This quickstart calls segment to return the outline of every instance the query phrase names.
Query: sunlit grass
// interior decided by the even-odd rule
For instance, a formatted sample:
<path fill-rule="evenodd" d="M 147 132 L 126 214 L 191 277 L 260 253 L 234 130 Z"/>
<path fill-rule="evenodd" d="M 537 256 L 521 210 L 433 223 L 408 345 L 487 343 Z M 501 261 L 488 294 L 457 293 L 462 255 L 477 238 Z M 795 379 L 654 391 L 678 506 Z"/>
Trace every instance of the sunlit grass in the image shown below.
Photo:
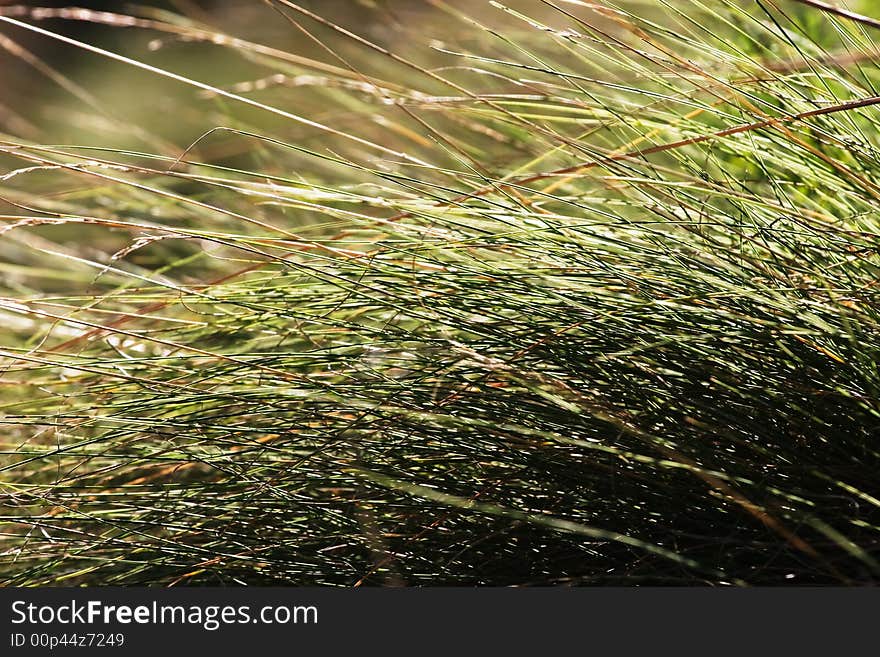
<path fill-rule="evenodd" d="M 190 18 L 146 11 L 136 17 L 80 11 L 0 7 L 0 29 L 13 39 L 29 32 L 90 54 L 97 65 L 149 74 L 158 81 L 142 103 L 179 112 L 133 126 L 60 70 L 49 76 L 80 100 L 75 119 L 92 130 L 109 127 L 104 140 L 63 145 L 10 133 L 0 140 L 0 322 L 0 463 L 2 492 L 0 574 L 5 584 L 725 584 L 865 584 L 878 579 L 880 389 L 877 285 L 880 152 L 880 43 L 874 19 L 809 1 L 636 3 L 526 2 L 475 12 L 439 1 L 428 3 L 446 21 L 442 43 L 419 24 L 396 32 L 408 47 L 374 42 L 287 0 L 265 8 L 264 20 L 283 21 L 314 58 L 218 33 Z M 206 81 L 187 72 L 187 58 L 158 60 L 149 52 L 118 52 L 59 35 L 46 20 L 57 16 L 177 40 L 215 60 L 218 75 Z M 163 124 L 177 118 L 194 133 L 175 146 Z M 253 73 L 245 79 L 216 81 L 226 61 Z"/>

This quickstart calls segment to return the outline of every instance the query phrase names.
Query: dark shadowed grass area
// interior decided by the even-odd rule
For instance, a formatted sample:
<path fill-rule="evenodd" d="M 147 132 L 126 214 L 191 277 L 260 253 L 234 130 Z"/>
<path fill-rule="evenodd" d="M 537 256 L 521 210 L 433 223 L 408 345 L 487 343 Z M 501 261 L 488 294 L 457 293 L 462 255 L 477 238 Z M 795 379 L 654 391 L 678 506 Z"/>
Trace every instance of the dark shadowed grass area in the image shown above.
<path fill-rule="evenodd" d="M 0 33 L 27 51 L 5 45 L 20 81 L 30 74 L 42 91 L 36 106 L 0 96 L 0 327 L 0 578 L 7 585 L 88 584 L 576 585 L 580 584 L 849 585 L 874 583 L 880 574 L 878 258 L 880 19 L 867 3 L 844 10 L 810 0 L 670 2 L 375 3 L 361 21 L 339 6 L 278 2 L 215 5 L 133 6 L 116 12 L 1 6 Z"/>

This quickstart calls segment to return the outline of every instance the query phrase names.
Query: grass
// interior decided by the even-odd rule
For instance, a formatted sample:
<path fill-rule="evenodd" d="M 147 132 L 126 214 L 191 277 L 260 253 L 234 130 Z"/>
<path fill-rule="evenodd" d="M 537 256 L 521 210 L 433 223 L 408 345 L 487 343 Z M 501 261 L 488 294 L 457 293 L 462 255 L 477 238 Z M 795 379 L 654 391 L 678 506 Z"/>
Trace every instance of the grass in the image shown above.
<path fill-rule="evenodd" d="M 6 585 L 99 584 L 559 585 L 564 584 L 858 585 L 880 578 L 880 371 L 878 212 L 880 208 L 880 18 L 810 0 L 490 3 L 490 8 L 425 1 L 431 20 L 396 26 L 382 44 L 289 0 L 251 6 L 259 20 L 297 35 L 292 49 L 232 37 L 199 19 L 140 6 L 127 14 L 0 7 L 3 46 L 76 99 L 57 102 L 80 138 L 61 143 L 20 111 L 0 141 L 0 320 L 6 328 L 0 341 L 0 578 Z M 128 72 L 142 114 L 164 117 L 134 120 L 102 94 L 17 44 L 29 35 L 79 52 L 108 76 Z M 108 50 L 58 30 L 58 18 L 134 35 L 128 51 Z"/>

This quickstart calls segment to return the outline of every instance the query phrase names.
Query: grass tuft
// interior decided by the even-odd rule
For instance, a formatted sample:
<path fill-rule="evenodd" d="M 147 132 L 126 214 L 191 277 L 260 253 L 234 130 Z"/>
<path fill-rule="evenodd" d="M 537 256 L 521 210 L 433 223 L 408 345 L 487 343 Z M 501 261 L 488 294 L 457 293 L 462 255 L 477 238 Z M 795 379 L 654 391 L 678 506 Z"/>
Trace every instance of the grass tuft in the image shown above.
<path fill-rule="evenodd" d="M 142 7 L 130 15 L 81 9 L 0 7 L 0 46 L 60 91 L 32 116 L 0 102 L 0 532 L 0 581 L 7 585 L 106 584 L 554 585 L 559 584 L 869 584 L 880 580 L 880 371 L 880 184 L 880 15 L 812 0 L 609 2 L 419 3 L 408 21 L 374 8 L 386 31 L 362 29 L 289 0 L 248 5 L 248 30 L 267 38 L 237 38 L 196 18 Z M 36 38 L 79 53 L 109 82 L 86 82 L 26 49 Z M 89 34 L 133 34 L 127 47 L 70 36 L 67 23 L 89 25 Z"/>

